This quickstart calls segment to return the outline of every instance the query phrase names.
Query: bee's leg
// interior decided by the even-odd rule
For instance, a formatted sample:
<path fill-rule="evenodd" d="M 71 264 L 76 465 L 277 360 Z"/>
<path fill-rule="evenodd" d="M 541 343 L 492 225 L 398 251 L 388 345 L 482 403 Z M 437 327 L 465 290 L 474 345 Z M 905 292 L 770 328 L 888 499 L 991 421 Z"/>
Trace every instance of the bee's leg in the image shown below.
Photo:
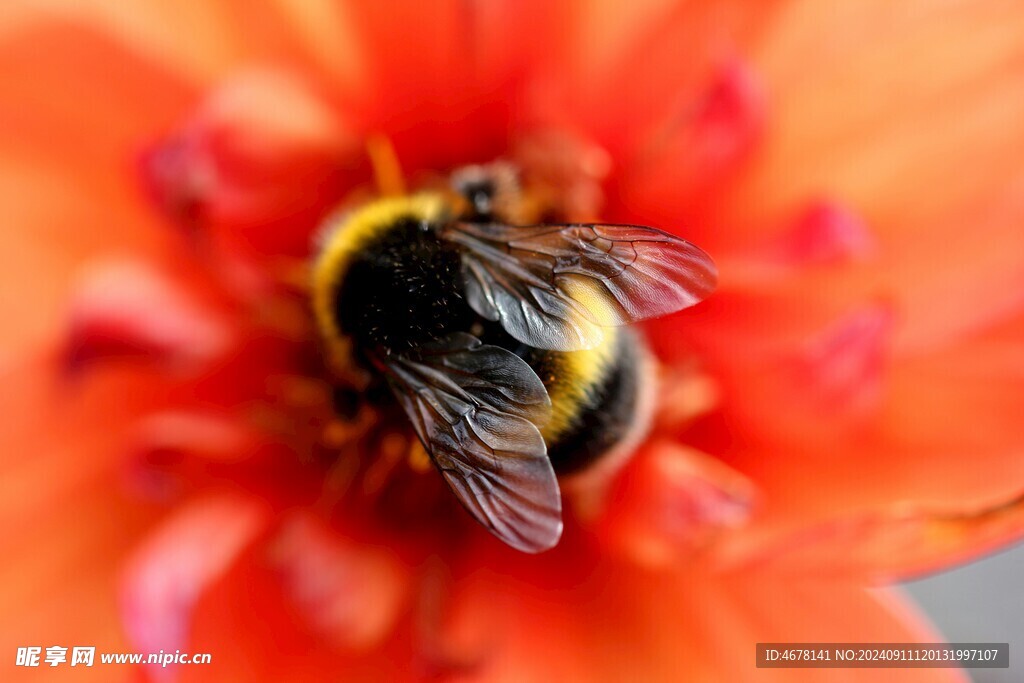
<path fill-rule="evenodd" d="M 380 134 L 376 134 L 369 137 L 366 143 L 368 155 L 377 187 L 380 196 L 400 196 L 406 194 L 406 187 L 401 167 L 394 147 L 388 138 Z"/>

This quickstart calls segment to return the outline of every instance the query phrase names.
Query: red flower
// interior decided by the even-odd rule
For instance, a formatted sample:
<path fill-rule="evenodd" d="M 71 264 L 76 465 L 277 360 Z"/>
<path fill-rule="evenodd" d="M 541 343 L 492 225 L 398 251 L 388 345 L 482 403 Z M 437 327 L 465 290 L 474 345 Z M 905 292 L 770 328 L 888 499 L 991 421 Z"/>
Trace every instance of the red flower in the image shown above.
<path fill-rule="evenodd" d="M 1024 195 L 1015 151 L 1024 140 L 1020 63 L 1024 16 L 1014 3 L 644 3 L 616 5 L 445 2 L 391 7 L 329 2 L 94 2 L 23 3 L 0 19 L 0 197 L 8 226 L 2 259 L 4 471 L 3 647 L 95 645 L 100 652 L 210 652 L 212 664 L 76 670 L 79 679 L 134 675 L 183 680 L 413 680 L 447 676 L 472 680 L 762 680 L 752 661 L 757 641 L 937 641 L 892 592 L 867 588 L 974 556 L 1020 537 L 1023 493 L 1020 420 Z M 457 165 L 513 157 L 534 178 L 542 200 L 558 201 L 567 213 L 675 230 L 713 254 L 722 272 L 719 292 L 703 305 L 644 327 L 662 368 L 653 426 L 621 471 L 563 482 L 568 527 L 558 548 L 536 557 L 515 552 L 484 533 L 455 505 L 434 471 L 407 463 L 408 430 L 335 412 L 297 272 L 327 211 L 371 199 L 378 183 L 428 184 Z M 903 670 L 900 680 L 961 680 L 951 669 Z M 807 670 L 807 679 L 832 680 L 837 672 Z"/>

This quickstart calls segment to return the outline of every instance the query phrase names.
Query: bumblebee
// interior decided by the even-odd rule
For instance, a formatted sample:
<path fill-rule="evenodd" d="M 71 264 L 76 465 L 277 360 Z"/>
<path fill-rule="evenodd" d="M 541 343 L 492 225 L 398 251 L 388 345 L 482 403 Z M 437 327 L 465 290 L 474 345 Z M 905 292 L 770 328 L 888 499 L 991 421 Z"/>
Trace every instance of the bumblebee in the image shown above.
<path fill-rule="evenodd" d="M 541 552 L 557 544 L 562 528 L 559 476 L 578 472 L 620 445 L 638 414 L 644 353 L 638 338 L 624 325 L 678 311 L 704 299 L 715 287 L 716 273 L 712 260 L 695 245 L 651 227 L 602 224 L 516 224 L 522 200 L 507 166 L 497 164 L 464 168 L 453 174 L 450 188 L 376 200 L 328 224 L 313 266 L 313 309 L 326 351 L 338 373 L 387 384 L 437 469 L 467 511 L 500 540 L 525 552 Z"/>

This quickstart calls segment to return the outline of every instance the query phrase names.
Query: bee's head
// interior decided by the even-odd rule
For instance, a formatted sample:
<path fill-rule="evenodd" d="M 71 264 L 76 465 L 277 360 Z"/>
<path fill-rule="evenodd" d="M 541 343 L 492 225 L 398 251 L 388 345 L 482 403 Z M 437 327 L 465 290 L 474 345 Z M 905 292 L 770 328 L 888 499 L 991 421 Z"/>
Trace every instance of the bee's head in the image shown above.
<path fill-rule="evenodd" d="M 487 222 L 495 220 L 515 220 L 519 202 L 520 187 L 518 170 L 511 164 L 499 161 L 484 165 L 471 165 L 460 168 L 453 173 L 451 179 L 451 187 L 465 202 L 467 206 L 463 212 L 463 219 L 474 222 Z"/>

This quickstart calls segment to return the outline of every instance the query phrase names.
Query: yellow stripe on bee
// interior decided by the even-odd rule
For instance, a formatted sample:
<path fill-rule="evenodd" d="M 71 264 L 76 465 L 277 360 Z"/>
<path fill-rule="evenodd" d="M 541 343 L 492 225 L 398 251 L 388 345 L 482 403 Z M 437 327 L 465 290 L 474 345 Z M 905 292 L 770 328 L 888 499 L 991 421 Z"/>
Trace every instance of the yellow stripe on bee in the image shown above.
<path fill-rule="evenodd" d="M 326 226 L 326 236 L 312 270 L 312 302 L 315 316 L 329 353 L 332 366 L 342 374 L 351 364 L 351 343 L 338 326 L 336 315 L 337 296 L 342 282 L 356 255 L 385 230 L 405 219 L 433 222 L 442 222 L 451 211 L 450 201 L 443 195 L 436 193 L 425 193 L 410 196 L 382 198 L 338 219 Z M 552 402 L 552 415 L 541 431 L 544 438 L 550 442 L 573 427 L 594 393 L 613 366 L 616 358 L 619 331 L 612 327 L 604 328 L 601 342 L 591 349 L 565 353 L 551 352 L 548 361 L 551 367 L 547 377 L 542 377 Z M 570 280 L 563 283 L 573 290 L 573 296 L 598 316 L 601 322 L 612 323 L 596 293 Z"/>
<path fill-rule="evenodd" d="M 621 324 L 622 318 L 611 297 L 606 291 L 594 286 L 594 279 L 575 274 L 564 274 L 558 276 L 558 287 L 572 299 L 581 304 L 588 314 L 588 320 L 599 326 L 607 328 Z"/>
<path fill-rule="evenodd" d="M 613 366 L 616 359 L 619 333 L 616 328 L 605 328 L 601 343 L 590 349 L 565 353 L 552 352 L 552 363 L 554 367 L 549 376 L 544 378 L 552 404 L 552 415 L 541 431 L 546 441 L 550 443 L 571 428 L 592 398 L 593 394 Z"/>
<path fill-rule="evenodd" d="M 338 326 L 335 314 L 336 298 L 341 283 L 356 254 L 384 230 L 406 218 L 418 221 L 439 221 L 446 212 L 445 200 L 440 194 L 425 194 L 383 198 L 337 219 L 326 227 L 327 235 L 312 270 L 313 300 L 314 312 L 322 333 L 330 347 L 334 362 L 348 362 L 348 346 Z"/>

